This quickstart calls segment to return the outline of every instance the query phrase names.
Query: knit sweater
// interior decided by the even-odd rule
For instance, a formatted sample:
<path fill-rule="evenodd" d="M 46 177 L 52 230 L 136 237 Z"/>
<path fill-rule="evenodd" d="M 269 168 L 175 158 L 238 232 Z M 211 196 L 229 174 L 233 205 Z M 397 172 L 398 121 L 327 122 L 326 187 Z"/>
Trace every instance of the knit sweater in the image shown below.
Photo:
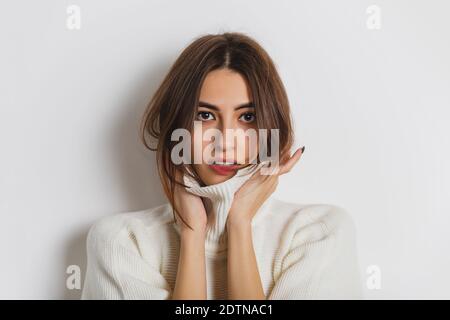
<path fill-rule="evenodd" d="M 362 286 L 356 251 L 356 232 L 353 220 L 346 210 L 339 206 L 328 204 L 299 204 L 282 201 L 271 195 L 256 212 L 251 223 L 253 245 L 264 292 L 266 299 L 362 299 Z M 89 230 L 87 238 L 87 267 L 81 299 L 171 299 L 176 279 L 180 245 L 180 219 L 173 220 L 172 206 L 168 203 L 157 207 L 138 211 L 118 213 L 98 219 Z M 207 299 L 227 299 L 227 236 L 226 219 L 236 191 L 249 178 L 252 171 L 246 168 L 238 171 L 235 176 L 221 183 L 204 187 L 185 176 L 184 181 L 188 191 L 204 198 L 209 203 L 205 243 L 205 254 L 207 289 Z"/>

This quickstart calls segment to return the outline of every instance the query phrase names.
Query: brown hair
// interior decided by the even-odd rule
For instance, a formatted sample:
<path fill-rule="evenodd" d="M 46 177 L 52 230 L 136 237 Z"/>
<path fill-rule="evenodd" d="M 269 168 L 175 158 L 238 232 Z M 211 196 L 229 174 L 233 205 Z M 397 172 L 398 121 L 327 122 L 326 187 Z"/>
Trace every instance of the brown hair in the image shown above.
<path fill-rule="evenodd" d="M 176 165 L 171 162 L 170 156 L 172 148 L 177 142 L 171 140 L 171 134 L 175 129 L 182 128 L 192 131 L 197 110 L 200 91 L 203 82 L 208 72 L 222 68 L 227 68 L 239 73 L 247 80 L 255 107 L 256 122 L 258 128 L 271 129 L 279 129 L 279 136 L 280 156 L 281 162 L 289 156 L 294 137 L 291 121 L 289 103 L 285 89 L 272 60 L 268 54 L 255 40 L 244 34 L 236 32 L 227 32 L 220 34 L 210 34 L 199 37 L 184 49 L 173 65 L 150 101 L 143 116 L 140 130 L 141 140 L 147 148 L 156 152 L 158 172 L 166 195 L 172 207 L 175 221 L 175 212 L 179 212 L 174 204 L 174 196 L 175 184 L 184 186 L 183 181 L 177 181 L 175 177 L 177 171 L 194 176 L 197 181 L 201 180 L 196 174 L 191 165 Z M 157 146 L 153 149 L 147 142 L 146 133 L 157 140 Z M 270 146 L 270 135 L 268 141 Z"/>

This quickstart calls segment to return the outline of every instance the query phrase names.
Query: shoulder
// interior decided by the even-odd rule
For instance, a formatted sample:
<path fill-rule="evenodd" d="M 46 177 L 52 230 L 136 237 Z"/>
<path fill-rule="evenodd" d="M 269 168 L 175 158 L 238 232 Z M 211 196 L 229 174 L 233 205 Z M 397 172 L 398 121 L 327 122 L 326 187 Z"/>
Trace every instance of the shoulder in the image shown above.
<path fill-rule="evenodd" d="M 281 248 L 277 257 L 274 272 L 276 279 L 283 277 L 274 293 L 275 297 L 287 297 L 291 298 L 315 297 L 320 299 L 351 298 L 358 298 L 362 296 L 359 266 L 356 244 L 354 219 L 344 207 L 332 204 L 298 204 L 281 201 L 279 208 L 287 209 L 281 211 L 286 216 Z"/>
<path fill-rule="evenodd" d="M 97 247 L 101 244 L 113 244 L 125 247 L 135 246 L 137 240 L 144 240 L 145 237 L 158 236 L 158 233 L 162 232 L 167 228 L 164 228 L 172 223 L 173 218 L 170 206 L 168 203 L 159 206 L 143 210 L 117 213 L 99 218 L 93 222 L 89 229 L 87 237 L 87 243 L 88 247 Z"/>
<path fill-rule="evenodd" d="M 332 204 L 316 204 L 307 206 L 302 209 L 304 214 L 308 215 L 312 223 L 320 224 L 323 228 L 323 232 L 326 234 L 337 232 L 340 230 L 355 231 L 355 223 L 353 218 L 351 214 L 344 208 L 338 205 Z"/>
<path fill-rule="evenodd" d="M 294 237 L 299 241 L 305 242 L 323 239 L 327 237 L 334 236 L 334 237 L 344 235 L 348 237 L 354 237 L 356 233 L 356 229 L 354 219 L 347 209 L 339 205 L 323 203 L 313 204 L 300 204 L 276 199 L 273 203 L 274 208 L 279 210 L 273 210 L 274 214 L 281 215 L 284 223 L 284 236 L 285 240 L 291 242 Z"/>
<path fill-rule="evenodd" d="M 321 224 L 329 230 L 345 225 L 354 225 L 354 219 L 347 209 L 341 206 L 334 204 L 321 203 L 303 204 L 286 201 L 274 198 L 272 202 L 272 212 L 281 218 L 292 222 L 297 221 L 303 221 L 306 223 L 316 223 Z"/>

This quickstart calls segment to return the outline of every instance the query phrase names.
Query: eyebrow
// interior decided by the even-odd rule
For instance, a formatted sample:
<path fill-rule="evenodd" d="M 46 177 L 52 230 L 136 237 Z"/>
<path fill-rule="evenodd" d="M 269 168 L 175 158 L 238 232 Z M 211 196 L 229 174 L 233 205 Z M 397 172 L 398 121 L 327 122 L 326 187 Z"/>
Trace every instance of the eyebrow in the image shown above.
<path fill-rule="evenodd" d="M 199 101 L 199 106 L 202 107 L 208 108 L 217 111 L 219 111 L 219 108 L 215 105 L 203 101 Z M 235 107 L 234 110 L 238 110 L 244 108 L 255 108 L 254 104 L 253 102 L 249 102 L 247 103 L 241 104 Z"/>

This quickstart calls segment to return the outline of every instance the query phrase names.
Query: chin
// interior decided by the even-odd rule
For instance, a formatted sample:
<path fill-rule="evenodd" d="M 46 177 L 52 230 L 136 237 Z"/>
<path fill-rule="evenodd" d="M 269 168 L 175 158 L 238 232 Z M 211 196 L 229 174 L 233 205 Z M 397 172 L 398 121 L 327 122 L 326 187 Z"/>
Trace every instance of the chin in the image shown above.
<path fill-rule="evenodd" d="M 204 168 L 204 170 L 202 170 L 196 171 L 199 173 L 200 177 L 205 184 L 208 185 L 212 185 L 216 184 L 221 183 L 233 177 L 236 173 L 237 172 L 231 173 L 228 175 L 222 175 L 218 174 L 213 170 L 209 168 Z"/>
<path fill-rule="evenodd" d="M 204 180 L 207 185 L 211 185 L 221 183 L 233 177 L 236 174 L 231 174 L 226 176 L 224 175 L 219 175 L 214 173 L 210 173 L 212 174 L 209 174 L 208 178 Z"/>

